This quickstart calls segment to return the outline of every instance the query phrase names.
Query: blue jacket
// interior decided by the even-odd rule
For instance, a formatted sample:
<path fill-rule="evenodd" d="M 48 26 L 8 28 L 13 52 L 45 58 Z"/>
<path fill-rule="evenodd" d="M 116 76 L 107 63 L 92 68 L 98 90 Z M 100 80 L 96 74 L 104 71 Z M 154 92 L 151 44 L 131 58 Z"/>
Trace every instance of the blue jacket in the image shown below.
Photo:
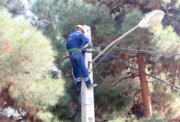
<path fill-rule="evenodd" d="M 69 35 L 67 39 L 67 45 L 66 46 L 67 50 L 70 50 L 74 48 L 79 48 L 80 49 L 81 48 L 89 42 L 91 41 L 84 35 L 76 31 L 75 31 Z"/>

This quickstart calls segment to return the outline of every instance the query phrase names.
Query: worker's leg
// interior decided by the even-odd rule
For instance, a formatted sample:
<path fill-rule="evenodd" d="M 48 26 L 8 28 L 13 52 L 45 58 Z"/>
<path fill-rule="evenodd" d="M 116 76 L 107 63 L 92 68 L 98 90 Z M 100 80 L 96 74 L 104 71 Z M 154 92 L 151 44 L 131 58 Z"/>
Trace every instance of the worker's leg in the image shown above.
<path fill-rule="evenodd" d="M 79 66 L 83 77 L 84 82 L 85 80 L 86 85 L 88 88 L 92 85 L 91 81 L 89 77 L 87 67 L 86 69 L 84 58 L 81 52 L 79 52 L 78 55 L 79 55 L 78 60 L 79 60 L 78 63 Z"/>
<path fill-rule="evenodd" d="M 76 54 L 72 54 L 71 56 L 70 54 L 70 59 L 73 69 L 73 73 L 75 80 L 75 82 L 78 90 L 79 89 L 81 88 L 81 71 L 77 62 L 77 58 Z"/>

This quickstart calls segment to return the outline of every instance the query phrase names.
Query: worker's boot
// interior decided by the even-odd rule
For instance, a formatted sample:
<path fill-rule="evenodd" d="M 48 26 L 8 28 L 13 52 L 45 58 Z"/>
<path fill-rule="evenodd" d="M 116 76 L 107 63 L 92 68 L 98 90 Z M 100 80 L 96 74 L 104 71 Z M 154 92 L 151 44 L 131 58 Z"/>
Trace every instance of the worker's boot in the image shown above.
<path fill-rule="evenodd" d="M 88 89 L 96 87 L 98 85 L 96 83 L 92 84 L 94 83 L 91 83 L 88 85 L 87 86 Z"/>
<path fill-rule="evenodd" d="M 88 89 L 92 88 L 97 86 L 97 84 L 90 83 L 92 82 L 89 80 L 85 82 Z"/>
<path fill-rule="evenodd" d="M 93 88 L 97 86 L 97 84 L 93 84 L 89 78 L 86 82 L 85 80 L 86 85 L 88 89 Z"/>

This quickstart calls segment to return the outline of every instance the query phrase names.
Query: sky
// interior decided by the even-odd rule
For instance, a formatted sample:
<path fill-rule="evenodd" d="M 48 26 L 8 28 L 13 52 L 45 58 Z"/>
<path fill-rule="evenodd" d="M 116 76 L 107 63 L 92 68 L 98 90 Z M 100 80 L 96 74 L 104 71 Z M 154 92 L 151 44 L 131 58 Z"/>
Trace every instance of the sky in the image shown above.
<path fill-rule="evenodd" d="M 28 1 L 26 0 L 22 0 L 22 1 L 27 8 L 28 5 Z"/>
<path fill-rule="evenodd" d="M 24 4 L 26 7 L 30 7 L 30 4 L 28 3 L 32 3 L 36 0 L 21 0 Z"/>
<path fill-rule="evenodd" d="M 21 0 L 25 7 L 25 15 L 29 17 L 31 17 L 35 19 L 37 19 L 37 16 L 30 11 L 30 9 L 31 5 L 35 0 Z M 24 15 L 19 15 L 21 16 L 17 16 L 16 19 L 18 22 L 24 21 L 25 17 L 24 19 Z M 31 4 L 30 4 L 30 3 L 31 3 Z"/>

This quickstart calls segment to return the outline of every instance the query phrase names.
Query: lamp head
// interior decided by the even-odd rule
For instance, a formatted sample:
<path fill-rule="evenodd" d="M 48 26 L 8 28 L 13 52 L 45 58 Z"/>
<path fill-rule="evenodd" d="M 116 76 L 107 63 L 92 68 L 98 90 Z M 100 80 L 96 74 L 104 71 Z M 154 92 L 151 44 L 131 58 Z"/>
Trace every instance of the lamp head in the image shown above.
<path fill-rule="evenodd" d="M 147 27 L 160 23 L 164 17 L 165 13 L 163 11 L 159 10 L 153 10 L 153 11 L 147 14 L 138 24 L 139 27 L 143 28 Z"/>

